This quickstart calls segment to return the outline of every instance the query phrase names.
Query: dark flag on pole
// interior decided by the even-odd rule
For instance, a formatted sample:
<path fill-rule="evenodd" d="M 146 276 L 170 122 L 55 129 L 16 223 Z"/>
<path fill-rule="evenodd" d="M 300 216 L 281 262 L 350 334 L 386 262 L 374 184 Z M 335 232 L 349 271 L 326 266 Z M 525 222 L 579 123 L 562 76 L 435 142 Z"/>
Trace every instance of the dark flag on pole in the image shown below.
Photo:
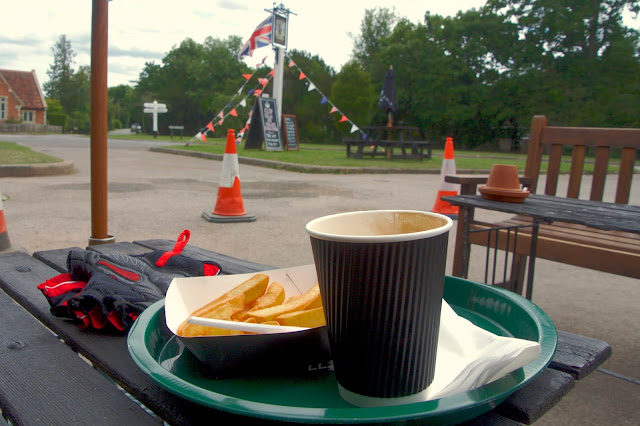
<path fill-rule="evenodd" d="M 395 77 L 395 73 L 392 66 L 390 66 L 386 74 L 384 81 L 383 87 L 381 91 L 379 103 L 379 107 L 383 109 L 388 115 L 388 126 L 391 127 L 392 125 L 393 115 L 397 108 L 396 96 Z"/>
<path fill-rule="evenodd" d="M 384 81 L 383 87 L 380 95 L 379 106 L 386 112 L 395 112 L 397 107 L 396 98 L 395 73 L 391 65 L 386 74 Z"/>

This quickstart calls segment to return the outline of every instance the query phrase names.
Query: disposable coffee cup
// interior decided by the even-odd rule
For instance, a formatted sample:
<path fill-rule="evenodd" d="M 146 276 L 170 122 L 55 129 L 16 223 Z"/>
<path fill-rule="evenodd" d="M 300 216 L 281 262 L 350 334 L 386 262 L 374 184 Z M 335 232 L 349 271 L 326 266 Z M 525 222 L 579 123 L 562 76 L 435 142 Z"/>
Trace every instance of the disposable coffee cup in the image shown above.
<path fill-rule="evenodd" d="M 379 406 L 403 404 L 422 400 L 434 375 L 445 271 L 448 237 L 452 222 L 450 218 L 436 213 L 406 210 L 353 211 L 318 218 L 305 225 L 310 239 L 320 287 L 332 359 L 340 393 L 343 399 L 356 406 Z"/>

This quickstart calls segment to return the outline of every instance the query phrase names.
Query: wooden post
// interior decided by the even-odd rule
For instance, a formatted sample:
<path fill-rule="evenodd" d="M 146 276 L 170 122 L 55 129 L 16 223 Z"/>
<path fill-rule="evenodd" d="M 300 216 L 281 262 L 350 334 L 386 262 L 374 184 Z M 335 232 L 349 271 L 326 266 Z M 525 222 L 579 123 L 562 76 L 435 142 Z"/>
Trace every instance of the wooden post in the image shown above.
<path fill-rule="evenodd" d="M 92 231 L 89 241 L 89 245 L 101 244 L 115 241 L 114 237 L 109 235 L 107 229 L 107 200 L 108 196 L 107 175 L 107 75 L 108 29 L 108 2 L 104 0 L 92 0 L 92 32 L 91 55 L 91 120 L 90 143 L 91 185 L 91 207 Z"/>

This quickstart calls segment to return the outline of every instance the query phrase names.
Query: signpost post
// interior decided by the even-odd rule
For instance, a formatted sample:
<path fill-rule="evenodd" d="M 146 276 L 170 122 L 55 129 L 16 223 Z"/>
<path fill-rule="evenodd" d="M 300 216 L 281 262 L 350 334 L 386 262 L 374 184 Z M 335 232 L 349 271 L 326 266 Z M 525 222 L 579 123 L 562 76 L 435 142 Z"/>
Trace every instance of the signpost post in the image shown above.
<path fill-rule="evenodd" d="M 157 119 L 157 113 L 164 113 L 169 112 L 165 104 L 159 104 L 155 99 L 153 103 L 144 103 L 144 107 L 143 112 L 146 113 L 153 113 L 153 135 L 156 139 L 158 134 Z"/>

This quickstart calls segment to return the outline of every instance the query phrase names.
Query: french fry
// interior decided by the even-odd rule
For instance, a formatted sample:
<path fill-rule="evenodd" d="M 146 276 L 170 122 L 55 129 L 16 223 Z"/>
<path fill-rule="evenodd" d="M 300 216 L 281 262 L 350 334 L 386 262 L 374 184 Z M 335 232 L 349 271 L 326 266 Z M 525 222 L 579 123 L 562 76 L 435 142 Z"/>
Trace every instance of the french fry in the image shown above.
<path fill-rule="evenodd" d="M 322 301 L 320 295 L 320 294 L 317 295 L 319 296 L 310 303 L 310 304 L 305 307 L 305 310 L 313 309 L 315 308 L 322 307 Z M 315 286 L 319 287 L 319 283 L 316 283 Z"/>
<path fill-rule="evenodd" d="M 202 316 L 206 317 L 206 313 L 215 308 L 215 307 L 240 294 L 244 294 L 244 304 L 250 304 L 256 300 L 265 293 L 270 278 L 265 274 L 256 274 L 214 300 L 192 313 L 192 316 Z"/>
<path fill-rule="evenodd" d="M 284 314 L 296 311 L 304 310 L 306 307 L 320 297 L 319 287 L 316 285 L 300 297 L 290 302 L 268 308 L 248 312 L 248 316 L 255 318 L 259 323 L 274 320 L 278 317 Z"/>
<path fill-rule="evenodd" d="M 276 318 L 276 321 L 282 326 L 313 327 L 318 327 L 326 324 L 326 322 L 322 307 L 308 309 L 287 313 Z"/>
<path fill-rule="evenodd" d="M 232 320 L 237 321 L 243 321 L 248 318 L 248 312 L 254 310 L 262 309 L 281 304 L 284 302 L 285 296 L 285 291 L 283 285 L 277 282 L 273 282 L 267 289 L 264 295 L 251 304 L 246 305 L 244 310 L 238 313 L 232 317 Z"/>
<path fill-rule="evenodd" d="M 226 320 L 231 320 L 232 315 L 242 310 L 244 306 L 245 295 L 242 293 L 228 299 L 224 302 L 213 307 L 205 312 L 196 311 L 192 316 L 197 316 L 206 318 Z M 244 333 L 240 331 L 229 330 L 189 323 L 187 318 L 178 328 L 176 334 L 184 337 L 205 336 L 232 335 Z"/>
<path fill-rule="evenodd" d="M 270 325 L 281 325 L 277 322 L 279 321 L 271 320 L 273 321 L 266 321 L 261 324 Z"/>

